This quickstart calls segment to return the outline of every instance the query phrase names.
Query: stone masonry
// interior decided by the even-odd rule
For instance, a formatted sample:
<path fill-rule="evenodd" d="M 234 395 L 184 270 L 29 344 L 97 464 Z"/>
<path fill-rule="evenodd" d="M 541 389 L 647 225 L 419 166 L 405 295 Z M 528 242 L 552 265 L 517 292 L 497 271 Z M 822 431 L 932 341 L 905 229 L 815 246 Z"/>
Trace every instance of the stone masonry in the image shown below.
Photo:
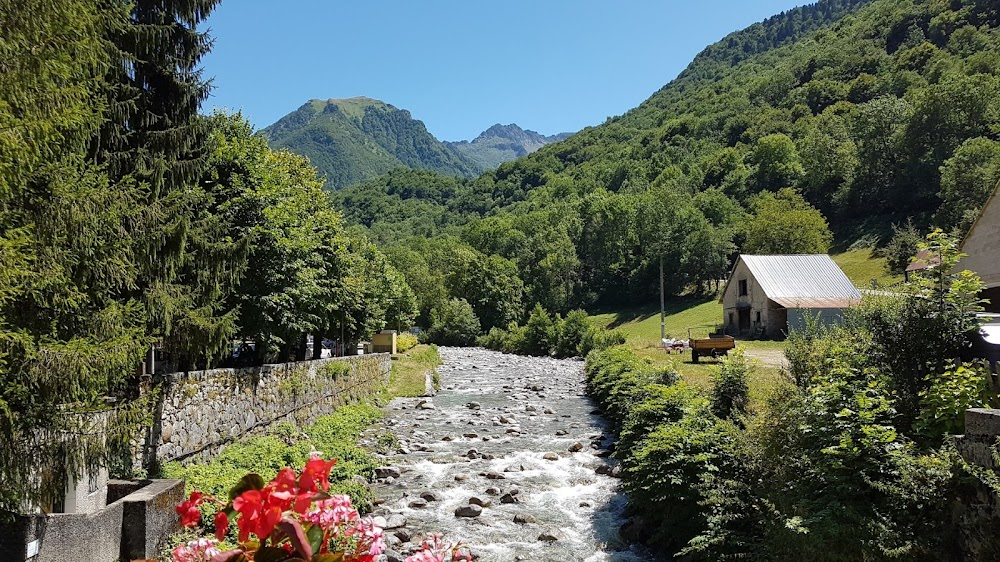
<path fill-rule="evenodd" d="M 137 453 L 137 461 L 148 467 L 155 463 L 174 461 L 186 462 L 211 457 L 232 441 L 261 430 L 276 422 L 287 421 L 303 425 L 346 404 L 370 396 L 388 382 L 391 360 L 390 354 L 372 354 L 239 369 L 220 369 L 164 375 L 159 383 L 160 394 L 153 424 L 142 438 L 141 454 Z"/>

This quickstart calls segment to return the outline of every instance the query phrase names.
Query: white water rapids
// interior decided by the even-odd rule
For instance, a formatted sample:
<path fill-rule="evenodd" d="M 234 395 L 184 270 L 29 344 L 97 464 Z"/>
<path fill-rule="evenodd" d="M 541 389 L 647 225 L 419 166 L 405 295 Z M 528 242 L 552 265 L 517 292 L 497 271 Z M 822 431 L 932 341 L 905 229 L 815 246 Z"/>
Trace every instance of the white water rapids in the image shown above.
<path fill-rule="evenodd" d="M 512 356 L 479 349 L 441 348 L 443 364 L 438 370 L 443 389 L 430 399 L 397 399 L 390 404 L 385 426 L 399 438 L 399 451 L 381 460 L 389 468 L 373 486 L 381 504 L 377 512 L 392 527 L 386 533 L 392 550 L 404 554 L 429 531 L 443 532 L 448 539 L 460 540 L 485 562 L 534 561 L 639 562 L 652 557 L 621 542 L 617 533 L 626 504 L 605 449 L 610 443 L 604 423 L 584 391 L 583 361 Z M 474 497 L 487 504 L 476 517 L 458 517 L 455 512 Z"/>

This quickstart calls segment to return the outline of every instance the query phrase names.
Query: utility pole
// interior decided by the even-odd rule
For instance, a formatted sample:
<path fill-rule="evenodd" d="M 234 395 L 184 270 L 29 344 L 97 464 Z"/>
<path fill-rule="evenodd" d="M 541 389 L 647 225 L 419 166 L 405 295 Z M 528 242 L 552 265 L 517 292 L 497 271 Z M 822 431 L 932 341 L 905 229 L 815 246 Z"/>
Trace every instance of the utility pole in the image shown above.
<path fill-rule="evenodd" d="M 665 338 L 665 308 L 664 285 L 664 280 L 663 259 L 661 255 L 660 260 L 660 267 L 659 271 L 660 275 L 660 315 L 661 337 L 661 346 L 663 341 Z"/>

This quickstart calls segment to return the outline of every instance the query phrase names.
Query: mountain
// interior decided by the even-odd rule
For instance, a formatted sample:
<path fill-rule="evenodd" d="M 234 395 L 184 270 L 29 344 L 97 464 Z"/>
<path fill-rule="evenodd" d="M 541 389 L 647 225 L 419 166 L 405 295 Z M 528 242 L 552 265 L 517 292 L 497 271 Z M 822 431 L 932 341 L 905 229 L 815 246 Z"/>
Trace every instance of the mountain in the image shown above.
<path fill-rule="evenodd" d="M 515 124 L 504 125 L 496 124 L 485 131 L 472 141 L 446 142 L 449 147 L 473 160 L 484 170 L 491 170 L 503 163 L 531 154 L 546 145 L 568 138 L 573 133 L 562 133 L 557 135 L 545 136 L 534 131 L 522 129 Z"/>
<path fill-rule="evenodd" d="M 453 150 L 430 134 L 422 122 L 413 118 L 409 112 L 370 98 L 358 97 L 346 99 L 312 100 L 262 131 L 274 148 L 284 148 L 307 157 L 328 180 L 327 188 L 334 190 L 385 174 L 397 168 L 424 169 L 455 176 L 475 176 L 483 170 L 475 161 Z"/>
<path fill-rule="evenodd" d="M 702 51 L 683 72 L 633 110 L 471 179 L 428 190 L 429 178 L 409 175 L 371 182 L 341 200 L 347 218 L 369 222 L 372 234 L 388 244 L 408 235 L 465 244 L 473 250 L 510 259 L 521 270 L 529 305 L 539 301 L 551 310 L 617 299 L 641 300 L 656 290 L 660 259 L 671 276 L 667 290 L 677 292 L 726 275 L 729 256 L 742 250 L 749 214 L 775 193 L 791 207 L 812 206 L 823 213 L 839 245 L 885 243 L 893 233 L 892 225 L 912 222 L 923 231 L 935 226 L 961 233 L 1000 178 L 1000 9 L 996 0 L 822 0 L 778 15 L 730 35 Z"/>

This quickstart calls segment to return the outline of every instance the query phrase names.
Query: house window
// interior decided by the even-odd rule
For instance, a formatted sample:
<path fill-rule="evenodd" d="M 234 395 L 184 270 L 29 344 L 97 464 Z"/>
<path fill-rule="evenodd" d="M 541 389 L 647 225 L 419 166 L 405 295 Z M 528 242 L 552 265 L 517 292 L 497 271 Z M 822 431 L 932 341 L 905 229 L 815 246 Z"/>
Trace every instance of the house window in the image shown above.
<path fill-rule="evenodd" d="M 747 296 L 748 294 L 748 285 L 747 280 L 740 280 L 739 283 L 739 296 Z"/>
<path fill-rule="evenodd" d="M 761 320 L 761 313 L 760 311 L 756 311 L 756 318 L 755 320 L 757 324 L 760 324 Z"/>

